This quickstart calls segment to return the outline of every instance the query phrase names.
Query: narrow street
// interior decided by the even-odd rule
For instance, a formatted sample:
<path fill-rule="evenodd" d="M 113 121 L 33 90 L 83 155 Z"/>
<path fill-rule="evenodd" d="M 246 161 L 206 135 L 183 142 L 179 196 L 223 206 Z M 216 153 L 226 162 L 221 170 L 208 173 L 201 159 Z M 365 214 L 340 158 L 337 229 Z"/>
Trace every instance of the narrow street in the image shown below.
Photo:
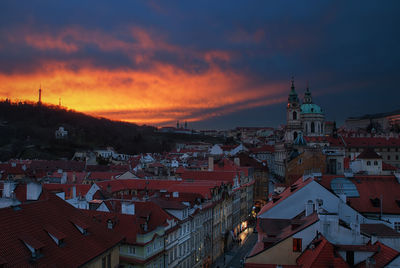
<path fill-rule="evenodd" d="M 253 233 L 253 229 L 252 227 L 247 229 L 250 234 L 248 236 L 246 240 L 244 240 L 240 246 L 236 246 L 225 254 L 225 262 L 227 263 L 224 263 L 224 259 L 222 255 L 215 263 L 214 263 L 212 267 L 217 268 L 217 267 L 222 268 L 222 267 L 231 268 L 231 267 L 238 268 L 242 267 L 241 264 L 240 260 L 244 258 L 251 251 L 257 240 L 257 234 Z"/>

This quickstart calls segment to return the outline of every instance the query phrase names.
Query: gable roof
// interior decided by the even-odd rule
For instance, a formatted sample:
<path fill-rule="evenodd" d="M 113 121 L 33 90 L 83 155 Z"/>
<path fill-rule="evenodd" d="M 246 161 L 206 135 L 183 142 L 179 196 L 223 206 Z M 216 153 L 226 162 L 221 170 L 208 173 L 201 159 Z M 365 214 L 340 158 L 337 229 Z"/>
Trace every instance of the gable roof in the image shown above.
<path fill-rule="evenodd" d="M 383 244 L 378 241 L 373 246 L 377 246 L 379 250 L 371 257 L 375 260 L 375 267 L 384 267 L 388 264 L 395 258 L 399 256 L 399 252 Z M 358 268 L 362 268 L 367 267 L 366 262 L 367 261 L 364 261 L 357 265 Z"/>
<path fill-rule="evenodd" d="M 108 231 L 100 225 L 93 222 L 79 210 L 70 205 L 53 194 L 46 194 L 48 199 L 20 205 L 19 209 L 7 208 L 0 209 L 0 230 L 0 255 L 5 263 L 5 267 L 22 267 L 31 266 L 31 253 L 21 240 L 27 241 L 26 236 L 31 242 L 36 240 L 34 247 L 40 247 L 42 256 L 35 261 L 36 265 L 40 266 L 55 267 L 61 264 L 70 267 L 77 267 L 88 262 L 119 243 L 123 237 L 113 232 Z M 71 221 L 71 219 L 84 223 L 88 228 L 88 234 L 84 235 L 78 230 Z M 64 247 L 59 247 L 53 240 L 47 232 L 53 232 L 53 235 L 64 237 Z M 50 226 L 57 228 L 57 232 L 49 227 Z M 22 238 L 20 234 L 24 234 Z"/>
<path fill-rule="evenodd" d="M 317 267 L 329 267 L 333 264 L 333 267 L 350 267 L 341 257 L 335 254 L 335 250 L 334 246 L 321 235 L 313 240 L 305 251 L 300 255 L 296 261 L 302 268 Z"/>
<path fill-rule="evenodd" d="M 320 220 L 319 219 L 318 214 L 315 212 L 308 216 L 300 218 L 286 219 L 280 219 L 258 218 L 257 224 L 260 235 L 264 237 L 262 241 L 258 241 L 253 249 L 249 254 L 249 257 L 256 255 L 274 246 L 284 240 L 288 238 L 310 226 Z M 267 242 L 269 245 L 265 246 L 263 242 Z"/>
<path fill-rule="evenodd" d="M 381 159 L 382 157 L 375 152 L 372 147 L 366 147 L 357 157 L 357 159 Z"/>
<path fill-rule="evenodd" d="M 387 214 L 400 214 L 400 184 L 394 175 L 356 175 L 352 178 L 346 178 L 355 185 L 359 194 L 359 197 L 347 197 L 348 203 L 354 209 L 361 213 L 374 213 L 376 214 L 381 212 L 381 198 L 382 200 L 382 213 Z M 330 182 L 335 178 L 339 177 L 341 176 L 324 175 L 320 181 L 317 181 L 326 188 L 331 190 Z"/>

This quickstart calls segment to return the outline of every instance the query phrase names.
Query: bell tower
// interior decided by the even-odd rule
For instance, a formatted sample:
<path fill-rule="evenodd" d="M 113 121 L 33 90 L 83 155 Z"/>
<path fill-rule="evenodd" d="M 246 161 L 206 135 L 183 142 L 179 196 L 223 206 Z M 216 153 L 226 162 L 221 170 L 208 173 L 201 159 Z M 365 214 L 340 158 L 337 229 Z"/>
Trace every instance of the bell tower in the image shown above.
<path fill-rule="evenodd" d="M 291 89 L 288 97 L 287 110 L 287 127 L 285 135 L 285 141 L 291 143 L 296 139 L 299 134 L 301 130 L 300 109 L 300 105 L 298 96 L 295 90 L 294 82 L 294 78 L 292 76 L 291 83 Z"/>
<path fill-rule="evenodd" d="M 310 92 L 308 83 L 307 81 L 307 86 L 306 90 L 304 94 L 304 104 L 310 104 L 312 103 L 312 99 L 311 92 Z"/>

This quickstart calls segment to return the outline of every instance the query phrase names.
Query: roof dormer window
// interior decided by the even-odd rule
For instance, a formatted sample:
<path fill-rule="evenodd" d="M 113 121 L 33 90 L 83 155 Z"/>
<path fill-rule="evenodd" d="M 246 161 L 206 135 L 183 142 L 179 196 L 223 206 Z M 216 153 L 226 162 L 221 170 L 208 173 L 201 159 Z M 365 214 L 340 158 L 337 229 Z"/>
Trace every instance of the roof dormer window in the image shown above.
<path fill-rule="evenodd" d="M 88 233 L 88 228 L 89 226 L 83 222 L 80 221 L 75 219 L 75 220 L 72 221 L 72 222 L 77 229 L 82 233 L 80 234 L 87 235 Z"/>
<path fill-rule="evenodd" d="M 42 251 L 44 244 L 29 235 L 26 235 L 24 234 L 19 236 L 20 239 L 31 252 L 32 253 L 31 258 L 32 256 L 32 261 L 34 261 L 43 256 Z"/>
<path fill-rule="evenodd" d="M 61 247 L 64 246 L 64 241 L 66 237 L 66 235 L 58 230 L 52 226 L 47 226 L 46 225 L 45 230 L 48 234 L 53 240 L 57 245 Z"/>

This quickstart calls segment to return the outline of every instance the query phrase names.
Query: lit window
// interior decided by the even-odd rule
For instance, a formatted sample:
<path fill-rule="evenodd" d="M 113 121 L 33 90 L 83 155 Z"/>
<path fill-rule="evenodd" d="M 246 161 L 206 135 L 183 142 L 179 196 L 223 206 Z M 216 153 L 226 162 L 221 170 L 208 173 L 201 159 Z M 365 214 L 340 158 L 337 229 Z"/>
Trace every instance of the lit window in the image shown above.
<path fill-rule="evenodd" d="M 293 238 L 293 252 L 301 252 L 302 248 L 302 239 L 300 238 Z"/>

